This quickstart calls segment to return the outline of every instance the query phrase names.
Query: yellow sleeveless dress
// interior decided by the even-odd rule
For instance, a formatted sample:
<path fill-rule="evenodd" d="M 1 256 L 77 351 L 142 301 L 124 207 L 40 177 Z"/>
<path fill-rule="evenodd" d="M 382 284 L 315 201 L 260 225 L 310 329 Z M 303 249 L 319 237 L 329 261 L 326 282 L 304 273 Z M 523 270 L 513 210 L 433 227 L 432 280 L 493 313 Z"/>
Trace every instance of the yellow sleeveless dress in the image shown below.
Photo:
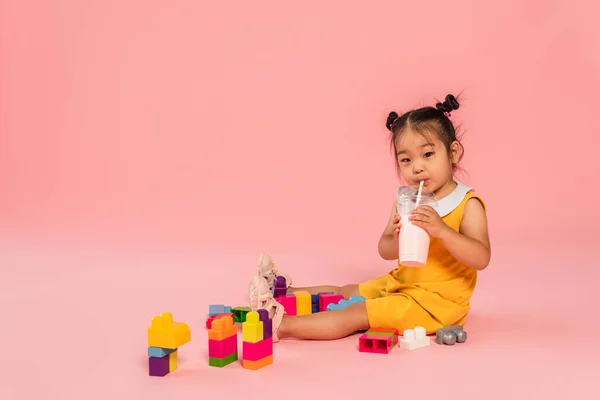
<path fill-rule="evenodd" d="M 452 256 L 437 238 L 431 238 L 428 260 L 425 266 L 420 268 L 404 267 L 398 261 L 398 267 L 384 275 L 359 285 L 359 294 L 366 298 L 366 310 L 371 327 L 397 328 L 401 333 L 406 329 L 413 329 L 417 326 L 423 326 L 429 335 L 442 327 L 455 324 L 464 324 L 470 309 L 470 300 L 477 282 L 477 270 L 464 265 Z M 466 202 L 473 198 L 479 199 L 485 209 L 485 203 L 467 187 L 459 183 L 458 189 L 462 189 L 464 193 L 454 193 L 454 201 L 458 204 L 445 215 L 441 214 L 444 222 L 458 233 Z M 456 194 L 463 197 L 457 199 Z"/>

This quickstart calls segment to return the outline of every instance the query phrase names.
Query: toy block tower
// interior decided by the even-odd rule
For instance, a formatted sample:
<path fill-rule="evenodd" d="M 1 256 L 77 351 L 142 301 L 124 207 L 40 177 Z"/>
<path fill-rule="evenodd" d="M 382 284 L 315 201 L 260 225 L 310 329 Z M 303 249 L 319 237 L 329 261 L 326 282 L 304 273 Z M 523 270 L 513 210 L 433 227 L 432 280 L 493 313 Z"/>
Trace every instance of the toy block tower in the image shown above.
<path fill-rule="evenodd" d="M 271 321 L 266 310 L 258 310 L 258 312 L 252 311 L 247 314 L 246 320 L 242 325 L 243 351 L 243 357 L 242 366 L 246 369 L 257 370 L 273 363 L 272 319 Z"/>
<path fill-rule="evenodd" d="M 149 376 L 164 376 L 176 370 L 178 366 L 178 356 L 177 352 L 178 348 L 191 341 L 191 333 L 188 325 L 181 322 L 174 322 L 172 314 L 168 312 L 164 312 L 159 316 L 154 316 L 151 321 L 151 325 L 148 329 L 148 340 Z"/>
<path fill-rule="evenodd" d="M 238 331 L 233 319 L 230 315 L 225 315 L 212 321 L 212 325 L 208 332 L 209 350 L 209 366 L 218 367 L 224 367 L 238 360 L 238 344 L 237 346 Z"/>

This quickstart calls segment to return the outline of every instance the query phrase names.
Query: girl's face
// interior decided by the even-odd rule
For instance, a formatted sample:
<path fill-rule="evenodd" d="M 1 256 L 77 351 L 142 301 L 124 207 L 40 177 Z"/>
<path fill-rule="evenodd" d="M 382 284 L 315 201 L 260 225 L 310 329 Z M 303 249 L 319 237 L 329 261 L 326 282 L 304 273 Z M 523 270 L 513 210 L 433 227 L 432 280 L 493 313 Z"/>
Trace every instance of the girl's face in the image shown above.
<path fill-rule="evenodd" d="M 450 158 L 443 142 L 438 138 L 436 134 L 428 134 L 424 135 L 407 129 L 397 138 L 395 143 L 397 159 L 402 177 L 408 186 L 419 187 L 420 181 L 424 180 L 424 185 L 423 189 L 434 194 L 439 198 L 449 194 L 452 189 L 453 165 L 458 159 L 458 153 L 459 147 L 458 143 L 451 144 L 452 158 Z"/>

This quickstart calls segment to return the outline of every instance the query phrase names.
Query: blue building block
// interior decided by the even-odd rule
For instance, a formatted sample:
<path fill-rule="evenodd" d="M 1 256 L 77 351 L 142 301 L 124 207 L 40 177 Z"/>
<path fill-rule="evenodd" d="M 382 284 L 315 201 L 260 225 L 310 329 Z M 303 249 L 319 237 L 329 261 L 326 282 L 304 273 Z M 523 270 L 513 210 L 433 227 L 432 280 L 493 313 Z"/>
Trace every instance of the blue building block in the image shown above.
<path fill-rule="evenodd" d="M 231 312 L 232 307 L 230 306 L 225 306 L 224 309 L 224 313 L 231 313 L 232 311 Z"/>
<path fill-rule="evenodd" d="M 366 301 L 366 300 L 367 299 L 362 296 L 352 296 L 347 300 L 343 299 L 341 300 L 336 304 L 328 304 L 326 310 L 329 311 L 340 310 L 345 308 L 353 304 Z"/>
<path fill-rule="evenodd" d="M 214 316 L 226 312 L 225 309 L 225 305 L 221 304 L 213 304 L 209 305 L 209 316 Z"/>
<path fill-rule="evenodd" d="M 178 349 L 172 349 L 155 347 L 149 346 L 148 349 L 148 356 L 150 357 L 159 358 L 163 358 Z"/>

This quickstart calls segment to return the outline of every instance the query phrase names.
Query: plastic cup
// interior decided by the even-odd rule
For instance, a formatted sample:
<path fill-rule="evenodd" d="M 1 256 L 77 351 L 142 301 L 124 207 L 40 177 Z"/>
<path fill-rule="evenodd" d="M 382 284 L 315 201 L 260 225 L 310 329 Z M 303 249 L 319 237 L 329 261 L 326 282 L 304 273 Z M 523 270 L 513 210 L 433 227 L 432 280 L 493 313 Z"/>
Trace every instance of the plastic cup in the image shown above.
<path fill-rule="evenodd" d="M 400 195 L 397 199 L 396 204 L 398 212 L 400 216 L 402 226 L 401 227 L 399 237 L 399 261 L 402 266 L 413 267 L 419 268 L 425 266 L 427 262 L 430 240 L 429 234 L 422 228 L 412 224 L 409 219 L 412 210 L 416 209 L 417 195 L 416 191 L 413 193 Z M 437 203 L 433 194 L 424 191 L 418 199 L 418 205 L 428 205 L 435 208 Z"/>

